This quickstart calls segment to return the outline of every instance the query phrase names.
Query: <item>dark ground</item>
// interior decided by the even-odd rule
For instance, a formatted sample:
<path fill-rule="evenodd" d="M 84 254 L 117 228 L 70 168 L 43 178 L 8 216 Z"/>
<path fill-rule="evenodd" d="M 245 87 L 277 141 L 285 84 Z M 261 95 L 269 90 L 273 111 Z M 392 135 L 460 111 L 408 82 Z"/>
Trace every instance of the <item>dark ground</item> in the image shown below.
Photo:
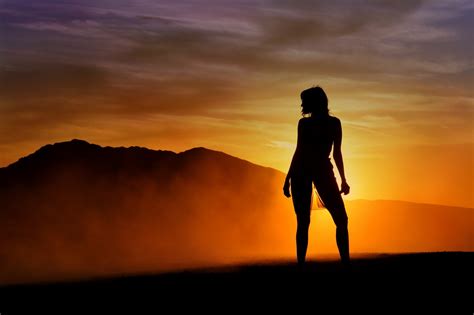
<path fill-rule="evenodd" d="M 474 314 L 473 281 L 474 252 L 444 252 L 416 254 L 386 255 L 355 259 L 350 270 L 344 270 L 337 261 L 309 262 L 306 268 L 302 269 L 289 262 L 278 262 L 220 268 L 203 269 L 156 275 L 130 276 L 63 283 L 6 286 L 0 287 L 0 314 L 4 315 L 20 313 L 37 314 L 60 313 L 103 314 L 126 313 L 130 314 L 153 313 L 175 313 L 190 309 L 194 313 L 208 312 L 225 313 L 264 313 L 273 312 L 294 314 L 300 311 L 315 313 L 323 309 L 328 313 L 348 313 L 357 314 L 369 311 L 379 313 L 409 313 L 419 309 L 423 313 Z"/>

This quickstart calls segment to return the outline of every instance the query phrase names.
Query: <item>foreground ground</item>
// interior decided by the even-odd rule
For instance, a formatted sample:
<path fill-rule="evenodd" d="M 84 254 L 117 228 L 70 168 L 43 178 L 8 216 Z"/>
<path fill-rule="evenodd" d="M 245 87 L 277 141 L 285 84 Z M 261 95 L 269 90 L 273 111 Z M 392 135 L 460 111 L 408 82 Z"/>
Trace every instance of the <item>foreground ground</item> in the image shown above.
<path fill-rule="evenodd" d="M 194 270 L 155 275 L 130 276 L 63 283 L 20 285 L 0 287 L 0 314 L 31 313 L 95 313 L 97 308 L 109 310 L 105 313 L 123 312 L 140 313 L 143 309 L 155 314 L 166 309 L 173 313 L 186 309 L 197 311 L 216 311 L 220 313 L 232 313 L 238 310 L 250 313 L 255 310 L 266 311 L 281 311 L 289 307 L 294 314 L 299 309 L 315 310 L 328 307 L 334 312 L 356 310 L 371 310 L 383 312 L 410 310 L 414 308 L 440 311 L 455 314 L 459 311 L 470 314 L 474 309 L 472 284 L 473 280 L 474 253 L 445 252 L 437 253 L 386 255 L 355 259 L 350 270 L 346 270 L 336 261 L 310 261 L 304 269 L 287 262 L 279 262 Z"/>

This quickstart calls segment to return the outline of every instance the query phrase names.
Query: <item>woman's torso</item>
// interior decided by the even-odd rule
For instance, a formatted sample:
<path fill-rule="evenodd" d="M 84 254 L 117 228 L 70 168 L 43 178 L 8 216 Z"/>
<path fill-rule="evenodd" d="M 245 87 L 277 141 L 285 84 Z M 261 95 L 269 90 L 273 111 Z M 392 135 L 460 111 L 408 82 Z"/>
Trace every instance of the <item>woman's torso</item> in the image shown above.
<path fill-rule="evenodd" d="M 325 117 L 310 117 L 301 119 L 301 126 L 299 143 L 301 151 L 301 167 L 304 172 L 312 171 L 316 172 L 331 171 L 333 167 L 330 161 L 330 154 L 334 141 L 336 132 L 337 118 L 330 116 Z"/>

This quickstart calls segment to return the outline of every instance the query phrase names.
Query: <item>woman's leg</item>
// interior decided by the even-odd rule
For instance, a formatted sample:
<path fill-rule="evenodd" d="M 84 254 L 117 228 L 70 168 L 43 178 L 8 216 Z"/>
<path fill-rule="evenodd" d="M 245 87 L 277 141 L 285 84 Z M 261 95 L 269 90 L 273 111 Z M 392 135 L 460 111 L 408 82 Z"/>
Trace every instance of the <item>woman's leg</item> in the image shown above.
<path fill-rule="evenodd" d="M 297 256 L 297 260 L 299 265 L 303 265 L 305 262 L 306 255 L 308 243 L 308 234 L 310 222 L 310 215 L 308 211 L 308 214 L 297 214 L 297 229 L 296 236 Z"/>
<path fill-rule="evenodd" d="M 310 210 L 312 187 L 311 178 L 296 178 L 291 180 L 292 199 L 297 219 L 296 244 L 298 265 L 303 265 L 305 261 L 308 243 L 308 234 L 310 222 Z"/>
<path fill-rule="evenodd" d="M 336 206 L 328 205 L 327 208 L 331 215 L 336 226 L 336 240 L 341 260 L 344 264 L 348 264 L 350 262 L 349 245 L 348 220 L 348 219 L 343 202 L 341 204 Z"/>
<path fill-rule="evenodd" d="M 336 226 L 336 240 L 341 260 L 344 264 L 348 264 L 350 261 L 349 240 L 348 225 L 348 219 L 343 200 L 340 194 L 336 180 L 332 175 L 326 180 L 322 181 L 319 179 L 315 181 L 315 185 L 324 204 L 330 213 Z"/>
<path fill-rule="evenodd" d="M 342 262 L 345 264 L 350 264 L 349 242 L 348 225 L 347 220 L 347 216 L 346 219 L 338 222 L 337 224 L 336 222 L 336 240 Z"/>

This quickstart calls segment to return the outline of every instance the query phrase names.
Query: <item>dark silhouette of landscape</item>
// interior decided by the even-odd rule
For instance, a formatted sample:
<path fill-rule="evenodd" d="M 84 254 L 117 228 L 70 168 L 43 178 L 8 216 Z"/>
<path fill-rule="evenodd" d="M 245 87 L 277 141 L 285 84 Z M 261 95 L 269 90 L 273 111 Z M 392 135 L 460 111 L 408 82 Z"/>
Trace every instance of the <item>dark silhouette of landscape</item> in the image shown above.
<path fill-rule="evenodd" d="M 300 285 L 309 285 L 311 291 L 304 291 L 317 301 L 335 294 L 364 298 L 365 293 L 394 302 L 397 296 L 414 299 L 418 291 L 435 298 L 444 294 L 460 305 L 468 305 L 463 286 L 472 284 L 473 240 L 473 209 L 398 201 L 368 200 L 346 201 L 350 220 L 349 226 L 354 260 L 351 271 L 343 270 L 336 259 L 324 259 L 324 254 L 335 254 L 334 229 L 327 211 L 313 211 L 314 231 L 310 231 L 309 264 L 303 269 L 296 269 L 294 235 L 295 221 L 291 202 L 280 193 L 285 174 L 274 169 L 260 166 L 224 153 L 204 148 L 195 148 L 179 153 L 151 150 L 139 147 L 123 148 L 101 147 L 78 139 L 42 147 L 34 153 L 0 170 L 0 285 L 3 298 L 58 296 L 62 294 L 73 300 L 79 296 L 94 298 L 94 294 L 136 295 L 163 299 L 174 294 L 186 294 L 199 296 L 228 293 L 224 299 L 235 302 L 239 297 L 251 299 L 261 294 L 293 294 Z M 369 285 L 368 291 L 360 290 L 364 285 Z M 401 284 L 403 292 L 394 288 Z"/>
<path fill-rule="evenodd" d="M 193 266 L 218 264 L 267 254 L 273 251 L 278 255 L 278 245 L 282 239 L 275 238 L 279 222 L 275 221 L 285 209 L 278 208 L 272 183 L 281 179 L 282 174 L 275 170 L 259 166 L 223 153 L 202 148 L 195 148 L 178 154 L 170 151 L 154 151 L 143 148 L 105 148 L 78 140 L 43 146 L 36 152 L 0 170 L 0 219 L 2 226 L 0 233 L 0 283 L 47 280 L 132 272 L 164 270 Z"/>
<path fill-rule="evenodd" d="M 33 304 L 36 311 L 50 313 L 80 313 L 100 310 L 139 313 L 160 312 L 164 310 L 183 311 L 188 310 L 220 313 L 230 308 L 234 311 L 258 311 L 265 312 L 286 309 L 297 311 L 312 309 L 317 312 L 330 310 L 336 312 L 359 311 L 381 313 L 406 311 L 440 312 L 453 314 L 472 310 L 472 291 L 469 286 L 473 281 L 472 269 L 474 253 L 460 252 L 375 255 L 368 257 L 353 257 L 351 270 L 343 269 L 338 259 L 322 261 L 309 261 L 303 270 L 292 261 L 265 262 L 243 265 L 233 265 L 216 268 L 199 268 L 159 274 L 143 274 L 115 277 L 94 278 L 85 280 L 53 283 L 49 282 L 25 285 L 13 285 L 0 287 L 0 304 L 7 315 L 29 313 Z"/>

